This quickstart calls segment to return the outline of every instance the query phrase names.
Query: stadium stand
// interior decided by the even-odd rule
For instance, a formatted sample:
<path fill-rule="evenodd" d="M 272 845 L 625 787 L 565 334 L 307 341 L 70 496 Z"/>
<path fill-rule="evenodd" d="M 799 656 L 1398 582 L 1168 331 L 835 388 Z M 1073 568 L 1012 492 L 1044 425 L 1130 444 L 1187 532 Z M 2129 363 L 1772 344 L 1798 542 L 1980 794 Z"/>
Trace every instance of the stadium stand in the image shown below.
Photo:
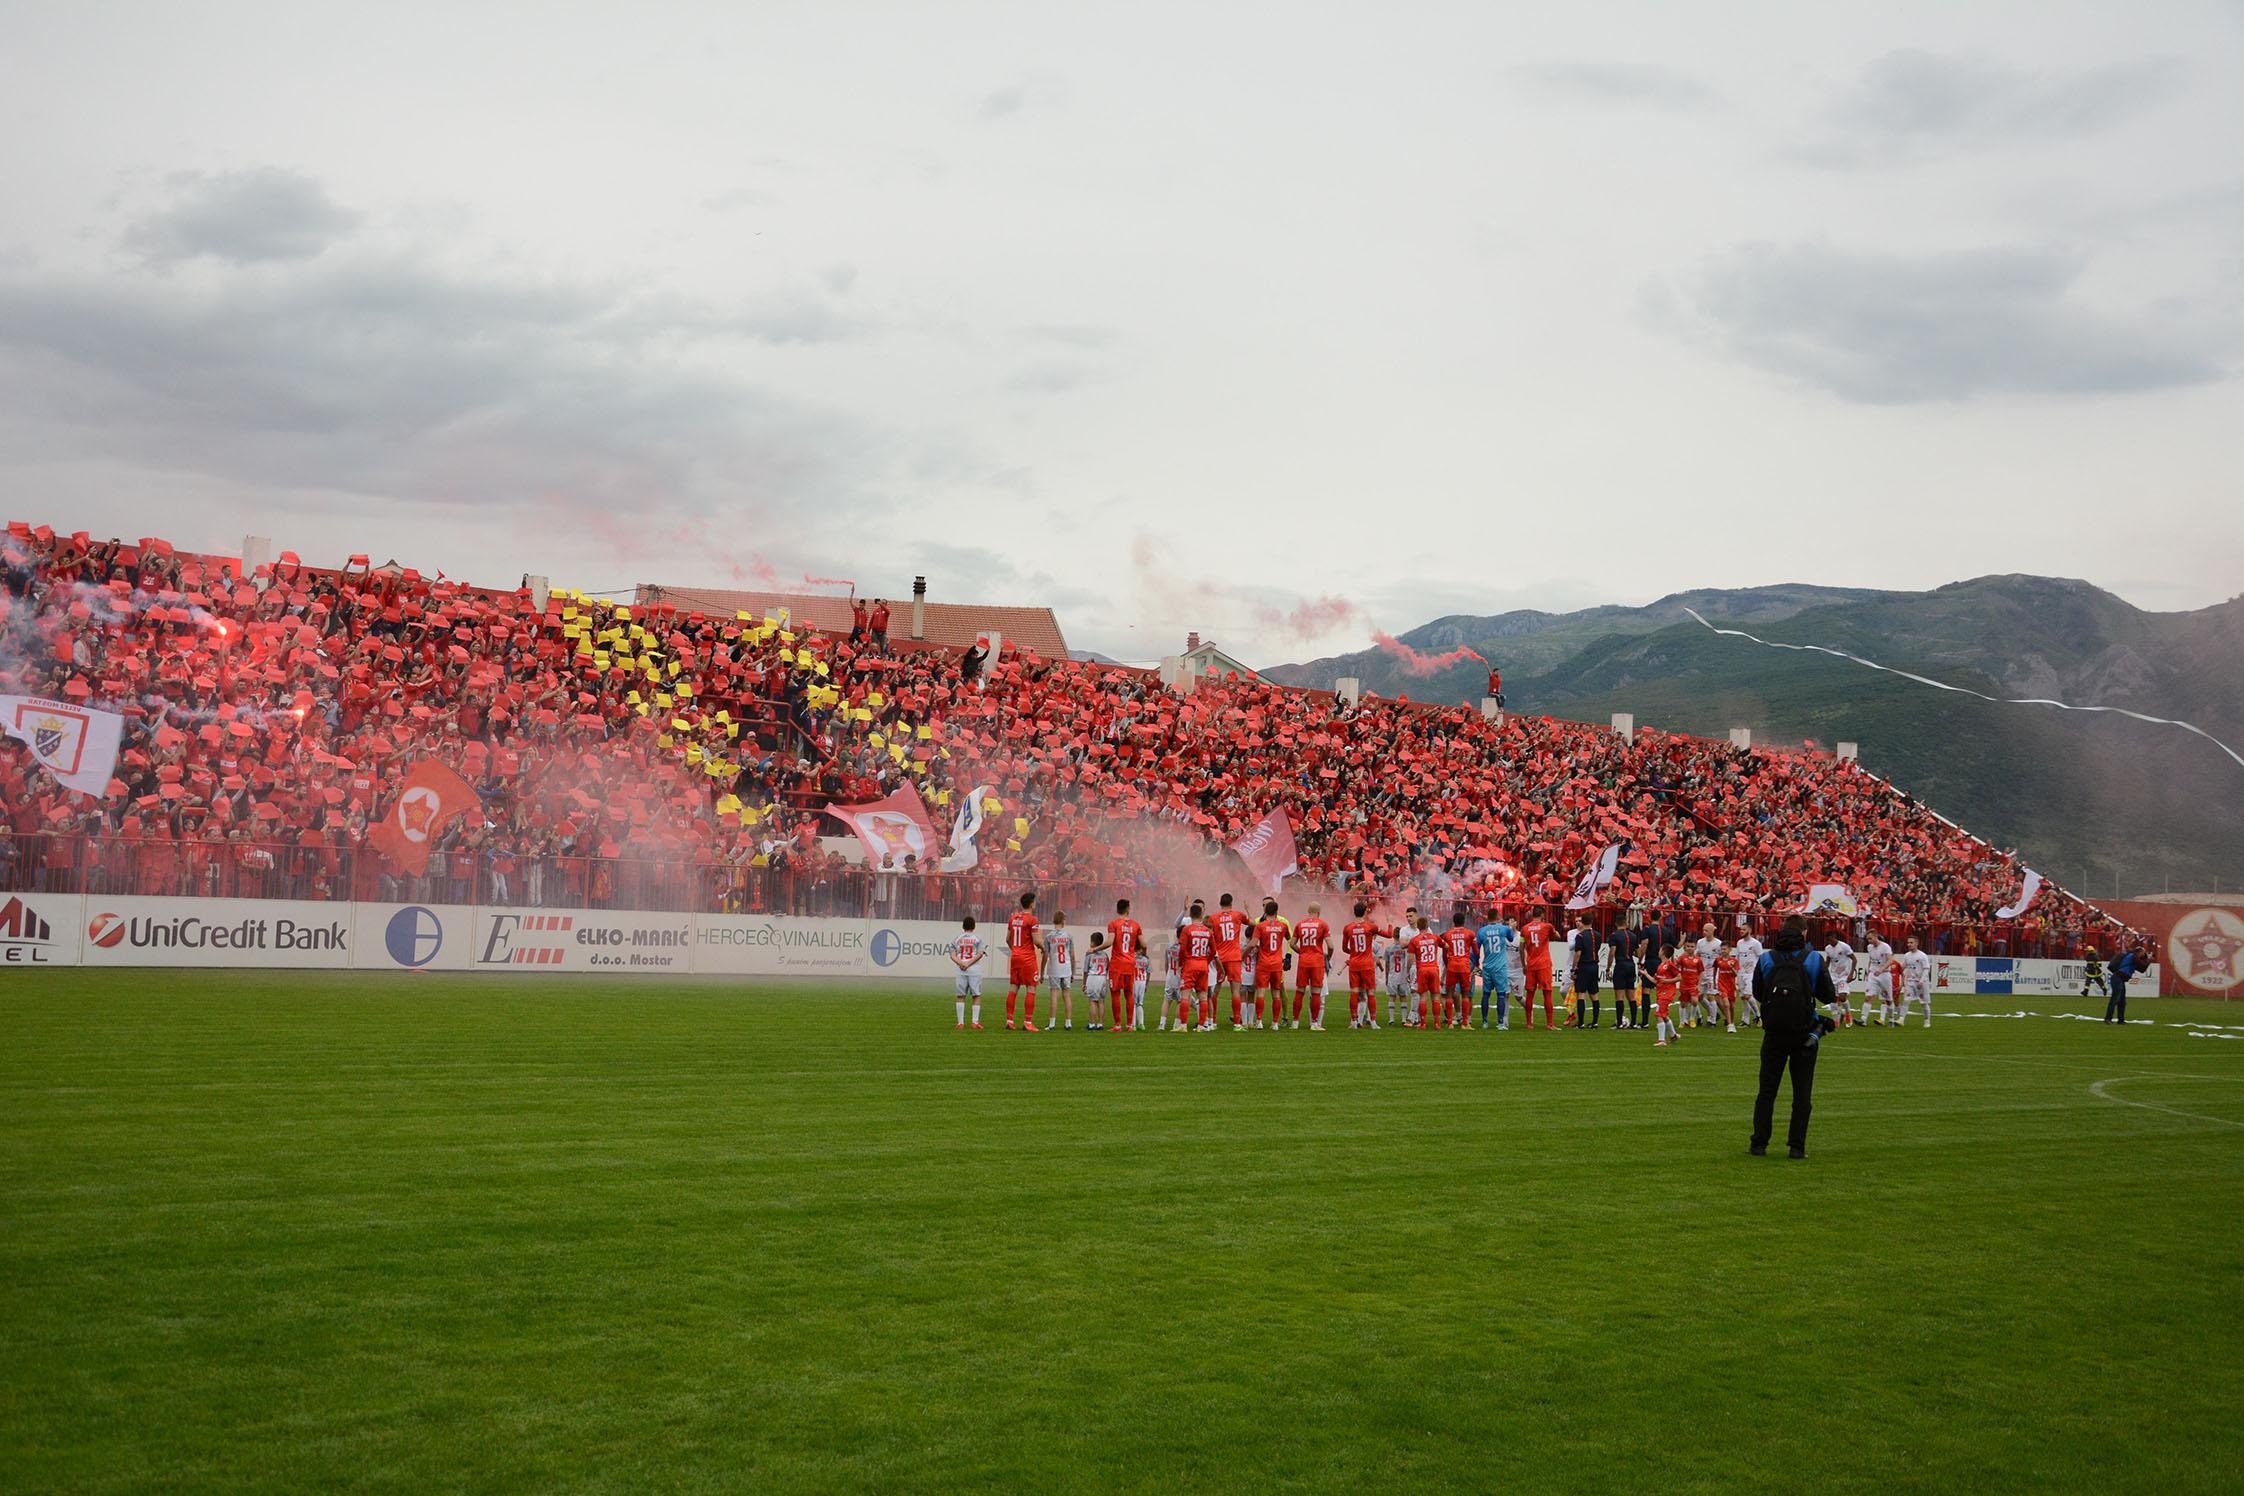
<path fill-rule="evenodd" d="M 958 643 L 893 637 L 886 651 L 849 638 L 848 615 L 779 618 L 730 596 L 614 604 L 573 594 L 483 590 L 354 557 L 341 569 L 309 568 L 291 553 L 246 579 L 232 558 L 182 554 L 155 537 L 123 544 L 13 522 L 0 549 L 0 691 L 90 701 L 128 716 L 126 746 L 104 798 L 61 789 L 13 741 L 0 748 L 0 889 L 855 913 L 940 917 L 994 906 L 1031 882 L 1081 911 L 1145 890 L 1149 910 L 1219 885 L 1227 845 L 1278 804 L 1287 807 L 1309 883 L 1444 909 L 1461 899 L 1515 910 L 1560 899 L 1603 845 L 1627 844 L 1597 922 L 1634 915 L 1677 926 L 1794 906 L 1810 882 L 1847 884 L 1893 937 L 1912 930 L 1943 952 L 2062 956 L 2109 944 L 2121 927 L 2053 888 L 2018 922 L 1992 918 L 2019 886 L 2020 865 L 1857 768 L 1827 755 L 1739 749 L 1702 739 L 1376 698 L 1358 701 L 1242 678 L 1205 679 L 1179 694 L 1152 673 L 1046 655 L 1009 637 L 981 680 L 965 679 Z M 820 838 L 824 806 L 874 800 L 910 783 L 940 825 L 977 790 L 989 811 L 972 874 L 867 869 Z M 408 764 L 439 758 L 475 785 L 486 817 L 445 831 L 425 876 L 407 878 L 363 844 Z"/>

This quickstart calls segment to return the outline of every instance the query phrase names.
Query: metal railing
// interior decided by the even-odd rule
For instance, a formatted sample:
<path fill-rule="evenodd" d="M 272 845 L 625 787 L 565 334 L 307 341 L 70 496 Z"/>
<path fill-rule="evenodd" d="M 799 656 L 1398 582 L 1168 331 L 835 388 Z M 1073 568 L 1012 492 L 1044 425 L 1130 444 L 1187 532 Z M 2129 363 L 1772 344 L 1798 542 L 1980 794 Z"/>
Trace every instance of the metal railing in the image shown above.
<path fill-rule="evenodd" d="M 1102 927 L 1123 897 L 1157 943 L 1192 897 L 1213 898 L 1218 886 L 1177 890 L 1154 882 L 973 873 L 904 873 L 779 859 L 765 865 L 634 857 L 532 856 L 487 848 L 433 852 L 424 874 L 403 873 L 378 854 L 364 848 L 241 841 L 193 841 L 0 832 L 0 890 L 90 895 L 358 901 L 578 909 L 758 913 L 897 920 L 1003 919 L 1023 891 L 1036 890 L 1040 919 L 1064 912 L 1078 927 Z M 2034 920 L 1975 922 L 1878 915 L 1867 922 L 1898 948 L 1911 933 L 1934 955 L 2075 959 L 2117 951 L 2117 931 L 2053 930 Z M 1709 920 L 1726 940 L 1748 927 L 1764 934 L 1783 911 L 1678 903 L 1636 912 L 1609 905 L 1563 917 L 1565 925 L 1588 924 L 1606 936 L 1625 925 L 1686 946 Z M 1439 930 L 1461 906 L 1476 921 L 1491 908 L 1518 924 L 1546 907 L 1526 901 L 1430 894 L 1417 900 Z M 1821 915 L 1810 921 L 1819 942 L 1838 934 L 1860 947 L 1858 920 Z M 1347 921 L 1351 894 L 1330 894 L 1325 914 L 1336 926 Z M 1389 912 L 1413 899 L 1398 893 L 1380 901 Z"/>

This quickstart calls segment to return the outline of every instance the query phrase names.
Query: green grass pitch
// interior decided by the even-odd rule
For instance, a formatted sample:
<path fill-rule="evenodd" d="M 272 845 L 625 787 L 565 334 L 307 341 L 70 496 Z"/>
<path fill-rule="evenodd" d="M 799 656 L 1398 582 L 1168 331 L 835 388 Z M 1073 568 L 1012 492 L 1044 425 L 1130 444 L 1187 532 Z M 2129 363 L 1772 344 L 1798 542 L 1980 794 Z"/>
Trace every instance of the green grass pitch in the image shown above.
<path fill-rule="evenodd" d="M 2142 1000 L 2156 1028 L 1949 1016 L 1932 1031 L 1844 1033 L 1829 1042 L 1808 1162 L 1743 1156 L 1756 1040 L 1700 1031 L 1664 1053 L 1637 1034 L 1282 1033 L 1209 1036 L 953 1033 L 948 995 L 599 980 L 133 973 L 0 976 L 0 1487 L 10 1490 L 1094 1489 L 2233 1490 L 2244 1476 L 2244 1040 L 2192 1037 L 2175 1020 L 2244 1024 L 2244 1007 Z M 1950 1012 L 2066 1006 L 2046 999 L 1949 998 Z"/>

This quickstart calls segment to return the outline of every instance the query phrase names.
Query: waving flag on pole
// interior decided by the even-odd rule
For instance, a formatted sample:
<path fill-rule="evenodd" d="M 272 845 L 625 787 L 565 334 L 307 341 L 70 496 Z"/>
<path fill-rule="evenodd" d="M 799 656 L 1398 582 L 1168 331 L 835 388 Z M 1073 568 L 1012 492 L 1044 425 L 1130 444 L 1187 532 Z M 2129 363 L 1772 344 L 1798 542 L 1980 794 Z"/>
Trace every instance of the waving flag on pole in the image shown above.
<path fill-rule="evenodd" d="M 425 875 L 433 842 L 453 818 L 464 814 L 481 821 L 480 800 L 471 786 L 455 772 L 433 759 L 415 763 L 403 779 L 399 797 L 382 821 L 368 833 L 368 843 L 403 870 L 415 876 Z"/>
<path fill-rule="evenodd" d="M 2009 920 L 2017 918 L 2027 911 L 2035 901 L 2043 881 L 2042 875 L 2028 867 L 2024 872 L 2022 888 L 2018 898 L 2012 906 L 1996 910 L 1995 917 L 2000 920 Z"/>
<path fill-rule="evenodd" d="M 1258 883 L 1272 896 L 1277 893 L 1285 877 L 1298 873 L 1298 857 L 1295 839 L 1286 810 L 1281 805 L 1233 844 L 1231 850 L 1238 854 Z"/>
<path fill-rule="evenodd" d="M 1605 847 L 1579 881 L 1565 907 L 1570 910 L 1586 909 L 1596 904 L 1600 893 L 1614 878 L 1622 845 L 1615 843 Z"/>
<path fill-rule="evenodd" d="M 908 781 L 882 800 L 849 806 L 828 805 L 825 812 L 848 825 L 865 848 L 871 865 L 878 869 L 885 857 L 891 857 L 899 868 L 908 855 L 924 867 L 930 862 L 940 842 L 918 792 Z"/>
<path fill-rule="evenodd" d="M 105 794 L 118 757 L 124 718 L 118 714 L 39 697 L 0 695 L 0 731 L 28 745 L 34 758 L 65 786 L 80 793 L 98 797 Z"/>
<path fill-rule="evenodd" d="M 1855 897 L 1845 885 L 1834 883 L 1817 883 L 1809 886 L 1806 897 L 1798 912 L 1806 914 L 1818 914 L 1856 917 L 1864 912 Z"/>
<path fill-rule="evenodd" d="M 948 854 L 941 863 L 940 870 L 944 872 L 965 872 L 978 865 L 979 855 L 975 840 L 984 819 L 984 803 L 991 794 L 991 788 L 987 783 L 975 787 L 965 799 L 954 817 Z"/>

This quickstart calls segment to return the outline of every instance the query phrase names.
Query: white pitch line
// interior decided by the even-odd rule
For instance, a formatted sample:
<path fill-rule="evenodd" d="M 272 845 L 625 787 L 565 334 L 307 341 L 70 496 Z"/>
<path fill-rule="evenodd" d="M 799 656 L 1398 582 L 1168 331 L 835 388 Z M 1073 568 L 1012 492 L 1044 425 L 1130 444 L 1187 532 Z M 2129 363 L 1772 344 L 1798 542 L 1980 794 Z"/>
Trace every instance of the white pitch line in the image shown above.
<path fill-rule="evenodd" d="M 2130 1099 L 2110 1093 L 2106 1088 L 2122 1082 L 2162 1078 L 2154 1075 L 2136 1075 L 2109 1078 L 2092 1083 L 2088 1088 L 2091 1094 L 2103 1100 L 2138 1108 L 2152 1110 L 2187 1119 L 2207 1122 L 2224 1127 L 2244 1129 L 2244 1122 L 2185 1111 L 2157 1104 Z"/>

